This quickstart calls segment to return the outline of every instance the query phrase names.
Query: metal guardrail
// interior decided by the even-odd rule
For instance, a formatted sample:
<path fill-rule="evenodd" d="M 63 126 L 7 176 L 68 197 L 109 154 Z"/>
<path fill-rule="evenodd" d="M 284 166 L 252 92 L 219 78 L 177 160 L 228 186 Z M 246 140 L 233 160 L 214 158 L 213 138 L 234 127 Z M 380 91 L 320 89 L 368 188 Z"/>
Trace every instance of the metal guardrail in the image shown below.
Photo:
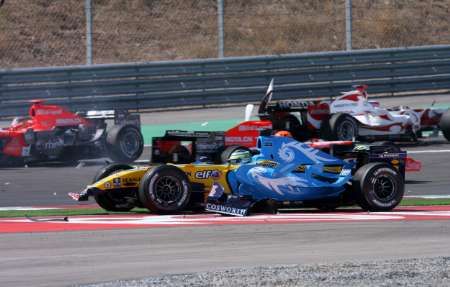
<path fill-rule="evenodd" d="M 0 116 L 25 115 L 30 99 L 45 99 L 52 103 L 67 105 L 74 110 L 101 109 L 143 109 L 235 103 L 257 101 L 261 98 L 270 79 L 275 78 L 274 99 L 331 97 L 349 89 L 353 83 L 368 83 L 370 94 L 388 93 L 392 95 L 434 91 L 450 89 L 450 45 L 387 49 L 328 52 L 267 56 L 181 61 L 173 61 L 104 65 L 17 69 L 0 69 Z"/>

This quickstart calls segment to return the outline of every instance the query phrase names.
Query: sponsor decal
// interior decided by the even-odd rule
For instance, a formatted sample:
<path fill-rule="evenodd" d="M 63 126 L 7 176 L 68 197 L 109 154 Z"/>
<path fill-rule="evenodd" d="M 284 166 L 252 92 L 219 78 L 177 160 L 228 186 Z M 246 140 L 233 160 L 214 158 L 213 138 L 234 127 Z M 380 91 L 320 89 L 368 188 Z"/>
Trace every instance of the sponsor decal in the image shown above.
<path fill-rule="evenodd" d="M 400 158 L 400 153 L 381 153 L 383 154 L 379 154 L 379 158 Z"/>
<path fill-rule="evenodd" d="M 188 189 L 188 182 L 185 180 L 182 181 L 183 189 L 183 193 L 181 199 L 177 202 L 177 206 L 181 206 L 181 205 L 185 204 L 186 198 L 187 198 L 189 194 Z"/>
<path fill-rule="evenodd" d="M 340 175 L 343 176 L 347 176 L 351 174 L 351 169 L 343 169 Z"/>
<path fill-rule="evenodd" d="M 194 175 L 195 178 L 198 179 L 207 179 L 211 177 L 214 177 L 216 173 L 220 172 L 216 170 L 204 170 L 202 171 L 196 171 Z"/>
<path fill-rule="evenodd" d="M 121 185 L 121 178 L 114 178 L 112 182 L 115 187 L 120 187 Z"/>
<path fill-rule="evenodd" d="M 219 204 L 207 203 L 205 209 L 208 211 L 214 212 L 231 215 L 240 216 L 245 216 L 247 213 L 248 209 L 243 208 L 239 208 L 223 205 Z"/>
<path fill-rule="evenodd" d="M 58 115 L 62 114 L 62 110 L 58 109 L 59 110 L 53 110 L 39 109 L 35 109 L 35 111 L 36 115 L 40 116 L 41 115 Z"/>
<path fill-rule="evenodd" d="M 128 186 L 136 186 L 140 181 L 140 179 L 138 178 L 124 178 L 122 179 L 123 185 Z"/>
<path fill-rule="evenodd" d="M 270 141 L 264 141 L 263 144 L 263 146 L 271 147 L 272 146 L 272 142 Z"/>
<path fill-rule="evenodd" d="M 336 103 L 338 104 L 334 104 L 334 108 L 339 108 L 352 107 L 357 106 L 357 103 Z"/>
<path fill-rule="evenodd" d="M 110 182 L 106 182 L 104 185 L 105 189 L 111 189 L 111 187 L 112 187 Z"/>
<path fill-rule="evenodd" d="M 309 106 L 309 103 L 304 101 L 292 100 L 288 100 L 284 101 L 280 101 L 278 102 L 278 106 L 283 109 L 288 109 L 293 107 L 306 108 Z"/>
<path fill-rule="evenodd" d="M 257 165 L 265 167 L 274 168 L 278 165 L 278 163 L 274 161 L 266 160 L 262 160 L 257 162 Z"/>
<path fill-rule="evenodd" d="M 336 174 L 340 174 L 342 170 L 342 166 L 338 165 L 334 166 L 330 165 L 328 166 L 324 166 L 323 169 L 324 172 L 332 173 Z"/>
<path fill-rule="evenodd" d="M 269 126 L 259 126 L 245 125 L 241 125 L 243 126 L 239 126 L 238 130 L 241 131 L 259 131 L 264 129 L 271 128 L 270 124 Z"/>
<path fill-rule="evenodd" d="M 379 174 L 384 173 L 388 173 L 393 175 L 395 176 L 398 174 L 395 171 L 389 168 L 380 168 L 376 170 L 373 174 L 372 182 L 375 183 L 376 179 L 377 180 L 376 178 Z"/>
<path fill-rule="evenodd" d="M 77 125 L 81 123 L 81 120 L 78 118 L 68 118 L 66 119 L 56 119 L 56 125 Z"/>
<path fill-rule="evenodd" d="M 304 173 L 306 170 L 306 165 L 301 165 L 297 167 L 292 171 L 295 172 L 300 173 Z"/>
<path fill-rule="evenodd" d="M 243 143 L 247 142 L 251 142 L 253 141 L 253 137 L 247 136 L 242 137 L 238 136 L 226 136 L 225 139 L 226 143 L 232 142 Z"/>

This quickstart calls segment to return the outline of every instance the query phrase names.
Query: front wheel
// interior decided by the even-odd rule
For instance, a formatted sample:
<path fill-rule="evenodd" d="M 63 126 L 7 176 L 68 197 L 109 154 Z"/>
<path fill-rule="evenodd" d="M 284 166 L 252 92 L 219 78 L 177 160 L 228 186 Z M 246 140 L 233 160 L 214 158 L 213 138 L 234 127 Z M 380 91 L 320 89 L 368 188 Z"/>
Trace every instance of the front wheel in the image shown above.
<path fill-rule="evenodd" d="M 184 172 L 175 166 L 167 165 L 162 165 L 149 170 L 148 170 L 141 180 L 138 194 L 140 202 L 147 208 L 154 213 L 167 214 L 183 211 L 189 202 L 190 199 L 191 189 L 188 179 Z"/>
<path fill-rule="evenodd" d="M 403 198 L 404 190 L 404 180 L 397 170 L 385 163 L 375 162 L 373 163 L 369 163 L 358 169 L 354 175 L 352 184 L 358 204 L 365 210 L 374 211 L 387 211 L 391 210 L 397 206 Z"/>
<path fill-rule="evenodd" d="M 450 110 L 447 110 L 442 116 L 440 120 L 439 126 L 442 131 L 445 138 L 449 141 L 450 141 Z"/>
<path fill-rule="evenodd" d="M 129 211 L 135 207 L 135 205 L 125 199 L 119 190 L 117 191 L 113 190 L 99 193 L 95 196 L 95 200 L 99 206 L 108 211 L 119 212 L 124 212 Z M 124 164 L 112 164 L 105 167 L 98 172 L 94 177 L 92 184 L 106 177 L 124 170 L 128 170 L 133 168 L 132 166 Z"/>

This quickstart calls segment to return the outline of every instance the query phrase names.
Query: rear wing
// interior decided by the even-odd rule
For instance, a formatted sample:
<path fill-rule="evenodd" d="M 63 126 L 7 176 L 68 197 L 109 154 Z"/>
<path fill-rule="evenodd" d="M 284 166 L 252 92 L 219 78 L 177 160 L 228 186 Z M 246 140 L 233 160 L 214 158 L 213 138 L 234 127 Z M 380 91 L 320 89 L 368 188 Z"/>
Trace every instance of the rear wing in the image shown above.
<path fill-rule="evenodd" d="M 141 125 L 140 116 L 138 113 L 131 113 L 125 110 L 93 110 L 80 114 L 84 117 L 88 119 L 99 119 L 104 120 L 109 119 L 113 119 L 115 125 L 121 125 L 130 124 L 140 128 Z"/>
<path fill-rule="evenodd" d="M 397 150 L 392 150 L 392 146 L 388 145 L 371 145 L 369 151 L 369 162 L 384 162 L 387 164 L 391 165 L 399 171 L 403 178 L 405 177 L 406 167 L 407 152 L 399 149 Z"/>
<path fill-rule="evenodd" d="M 306 101 L 298 100 L 280 100 L 273 103 L 270 101 L 272 101 L 274 86 L 274 79 L 272 79 L 269 85 L 265 94 L 261 100 L 258 111 L 259 116 L 265 116 L 272 113 L 277 112 L 286 112 L 307 111 L 310 102 Z"/>
<path fill-rule="evenodd" d="M 188 163 L 196 161 L 218 162 L 218 156 L 225 146 L 225 132 L 203 131 L 194 131 L 172 130 L 168 130 L 163 137 L 152 137 L 152 163 Z"/>
<path fill-rule="evenodd" d="M 280 100 L 272 104 L 269 104 L 266 109 L 267 113 L 275 112 L 278 111 L 285 112 L 306 111 L 308 110 L 308 107 L 311 103 L 307 101 L 297 100 Z"/>

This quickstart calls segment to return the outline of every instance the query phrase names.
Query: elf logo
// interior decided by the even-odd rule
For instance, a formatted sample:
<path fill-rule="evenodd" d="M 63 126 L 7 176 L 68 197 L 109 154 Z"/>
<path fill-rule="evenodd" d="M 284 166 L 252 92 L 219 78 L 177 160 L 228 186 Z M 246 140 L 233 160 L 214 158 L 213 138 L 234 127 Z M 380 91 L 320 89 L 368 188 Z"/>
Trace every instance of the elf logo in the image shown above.
<path fill-rule="evenodd" d="M 207 179 L 211 177 L 213 173 L 218 172 L 219 171 L 213 170 L 202 170 L 204 171 L 199 171 L 195 172 L 195 178 L 198 179 Z"/>

